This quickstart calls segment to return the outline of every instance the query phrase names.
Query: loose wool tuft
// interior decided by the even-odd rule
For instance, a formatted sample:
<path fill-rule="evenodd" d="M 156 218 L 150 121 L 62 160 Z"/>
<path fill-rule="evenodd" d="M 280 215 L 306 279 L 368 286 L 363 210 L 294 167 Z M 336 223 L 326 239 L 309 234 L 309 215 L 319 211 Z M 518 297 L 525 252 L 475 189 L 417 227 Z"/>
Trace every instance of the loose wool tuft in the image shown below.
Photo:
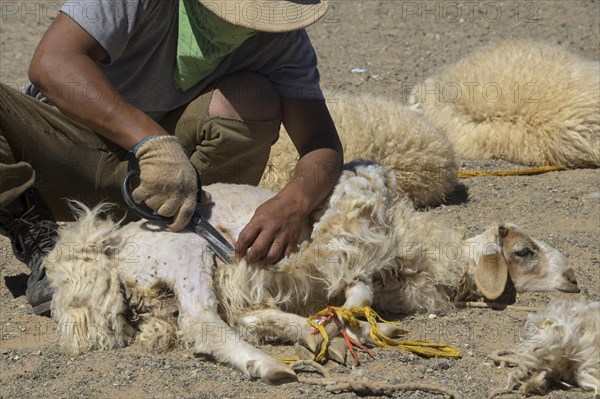
<path fill-rule="evenodd" d="M 343 144 L 345 159 L 370 159 L 396 172 L 399 189 L 407 194 L 416 206 L 422 207 L 438 205 L 457 186 L 457 166 L 453 149 L 447 139 L 418 112 L 388 100 L 367 95 L 354 96 L 338 94 L 327 103 Z M 271 156 L 260 185 L 278 191 L 292 178 L 295 164 L 298 158 L 297 152 L 287 134 L 282 131 L 278 142 L 273 146 Z"/>
<path fill-rule="evenodd" d="M 566 384 L 593 391 L 596 396 L 600 388 L 600 302 L 591 302 L 558 300 L 551 303 L 546 311 L 529 315 L 528 320 L 529 327 L 533 329 L 531 336 L 522 344 L 517 354 L 518 368 L 509 374 L 509 389 L 519 388 L 523 394 L 545 394 L 553 385 Z"/>
<path fill-rule="evenodd" d="M 600 70 L 598 62 L 584 60 L 559 46 L 531 41 L 505 41 L 480 50 L 453 65 L 447 67 L 415 89 L 415 100 L 421 105 L 426 117 L 436 126 L 445 131 L 459 158 L 478 159 L 496 158 L 524 164 L 539 165 L 553 165 L 570 168 L 600 166 Z"/>

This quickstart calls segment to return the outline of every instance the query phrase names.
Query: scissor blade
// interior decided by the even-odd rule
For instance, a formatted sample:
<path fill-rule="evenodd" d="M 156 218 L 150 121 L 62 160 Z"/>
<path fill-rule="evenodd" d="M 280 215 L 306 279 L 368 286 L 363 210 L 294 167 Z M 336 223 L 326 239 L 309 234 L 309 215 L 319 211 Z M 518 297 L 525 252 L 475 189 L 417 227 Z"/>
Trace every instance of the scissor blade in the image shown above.
<path fill-rule="evenodd" d="M 223 262 L 228 264 L 232 263 L 231 257 L 234 253 L 234 249 L 228 241 L 206 220 L 199 216 L 193 218 L 190 224 L 194 231 L 207 240 L 210 247 Z"/>

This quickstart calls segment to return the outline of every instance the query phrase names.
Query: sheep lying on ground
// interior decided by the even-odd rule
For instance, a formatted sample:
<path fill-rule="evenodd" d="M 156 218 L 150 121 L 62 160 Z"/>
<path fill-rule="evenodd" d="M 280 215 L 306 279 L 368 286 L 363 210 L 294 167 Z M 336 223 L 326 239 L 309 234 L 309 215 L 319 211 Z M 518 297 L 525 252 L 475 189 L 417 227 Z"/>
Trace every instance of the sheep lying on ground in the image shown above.
<path fill-rule="evenodd" d="M 436 126 L 445 131 L 459 158 L 480 159 L 498 158 L 524 164 L 543 165 L 554 165 L 564 167 L 600 167 L 600 70 L 598 62 L 583 60 L 559 46 L 530 41 L 506 41 L 487 47 L 444 69 L 415 88 L 415 100 L 422 106 L 425 116 Z"/>
<path fill-rule="evenodd" d="M 343 144 L 346 159 L 366 158 L 374 160 L 387 168 L 395 171 L 399 189 L 407 194 L 417 207 L 435 206 L 442 202 L 446 196 L 454 190 L 457 184 L 457 165 L 453 149 L 445 136 L 428 122 L 420 113 L 391 101 L 367 95 L 356 95 L 336 94 L 327 103 Z M 291 178 L 298 155 L 286 132 L 282 130 L 280 137 L 272 149 L 270 159 L 260 185 L 278 192 Z"/>
<path fill-rule="evenodd" d="M 575 386 L 594 391 L 594 397 L 598 394 L 600 387 L 600 302 L 569 301 L 558 300 L 551 303 L 546 311 L 529 315 L 526 331 L 530 333 L 516 351 L 510 350 L 515 356 L 517 368 L 509 374 L 509 389 L 519 388 L 520 392 L 526 394 L 545 394 L 554 386 Z"/>
<path fill-rule="evenodd" d="M 534 239 L 518 226 L 508 223 L 495 223 L 477 237 L 465 238 L 462 231 L 453 230 L 435 220 L 434 215 L 413 211 L 408 202 L 399 202 L 394 213 L 393 223 L 395 230 L 397 275 L 375 280 L 376 308 L 391 313 L 408 313 L 447 310 L 453 302 L 470 300 L 482 297 L 493 300 L 509 289 L 518 292 L 528 292 L 558 290 L 564 292 L 579 292 L 573 269 L 568 266 L 568 261 L 560 252 L 541 241 Z"/>
<path fill-rule="evenodd" d="M 453 300 L 481 294 L 491 299 L 497 298 L 505 288 L 509 275 L 517 290 L 578 290 L 571 270 L 559 252 L 511 225 L 500 224 L 472 239 L 462 240 L 461 235 L 441 226 L 415 213 L 409 199 L 397 200 L 395 173 L 369 162 L 354 162 L 346 166 L 330 198 L 314 213 L 312 226 L 306 226 L 298 252 L 271 267 L 239 261 L 231 265 L 219 264 L 201 237 L 192 232 L 174 233 L 164 230 L 162 226 L 142 221 L 123 226 L 99 217 L 102 207 L 91 210 L 80 206 L 78 222 L 60 229 L 60 241 L 46 259 L 47 274 L 55 291 L 52 306 L 53 316 L 59 324 L 61 349 L 71 355 L 94 349 L 107 349 L 126 345 L 135 337 L 151 348 L 166 348 L 174 342 L 177 329 L 184 340 L 196 353 L 211 354 L 219 361 L 231 364 L 249 376 L 277 383 L 296 379 L 292 370 L 237 337 L 237 332 L 250 339 L 277 338 L 284 341 L 301 342 L 312 350 L 319 349 L 304 318 L 327 305 L 362 306 L 373 304 L 376 309 L 399 311 L 431 310 L 450 307 Z M 258 206 L 274 194 L 270 191 L 250 186 L 215 184 L 205 188 L 212 200 L 201 205 L 202 212 L 232 243 Z M 347 328 L 355 340 L 372 344 L 367 323 Z M 165 305 L 174 295 L 179 313 L 176 327 L 172 311 Z M 395 326 L 381 325 L 382 332 L 393 336 L 397 331 Z M 445 249 L 458 251 L 450 257 Z"/>
<path fill-rule="evenodd" d="M 434 77 L 415 87 L 410 97 L 412 106 L 367 95 L 351 95 L 339 93 L 328 100 L 328 106 L 338 129 L 347 159 L 369 158 L 396 172 L 399 187 L 418 207 L 435 206 L 456 188 L 457 158 L 478 159 L 498 158 L 525 164 L 577 167 L 600 166 L 600 70 L 597 62 L 585 61 L 557 46 L 527 41 L 506 41 L 479 51 L 459 62 L 446 68 Z M 275 146 L 260 185 L 277 191 L 291 178 L 298 154 L 284 130 Z"/>

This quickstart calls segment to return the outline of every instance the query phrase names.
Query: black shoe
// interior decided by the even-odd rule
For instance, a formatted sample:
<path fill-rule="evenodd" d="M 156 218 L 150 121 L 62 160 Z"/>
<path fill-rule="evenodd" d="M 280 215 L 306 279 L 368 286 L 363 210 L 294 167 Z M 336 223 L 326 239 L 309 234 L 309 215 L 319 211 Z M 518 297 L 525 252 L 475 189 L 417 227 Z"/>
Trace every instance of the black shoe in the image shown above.
<path fill-rule="evenodd" d="M 31 272 L 27 285 L 26 298 L 31 305 L 35 314 L 50 316 L 50 306 L 53 292 L 46 276 L 45 270 L 42 265 L 44 258 L 56 243 L 58 226 L 51 212 L 35 188 L 29 188 L 18 198 L 4 208 L 0 208 L 0 233 L 10 238 L 15 257 L 23 262 L 30 268 Z"/>

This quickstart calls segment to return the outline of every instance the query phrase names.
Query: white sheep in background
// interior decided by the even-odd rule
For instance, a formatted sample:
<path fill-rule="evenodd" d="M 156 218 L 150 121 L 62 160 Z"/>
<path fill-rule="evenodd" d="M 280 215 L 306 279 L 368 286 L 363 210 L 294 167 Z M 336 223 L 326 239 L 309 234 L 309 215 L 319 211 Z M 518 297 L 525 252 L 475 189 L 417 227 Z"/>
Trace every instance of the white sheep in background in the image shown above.
<path fill-rule="evenodd" d="M 437 206 L 457 187 L 457 159 L 502 159 L 523 164 L 586 167 L 600 166 L 600 69 L 598 63 L 581 59 L 558 46 L 532 41 L 505 41 L 481 50 L 444 69 L 424 83 L 414 86 L 414 92 L 408 93 L 411 106 L 390 100 L 362 94 L 358 95 L 336 93 L 327 103 L 343 144 L 347 159 L 362 158 L 372 159 L 396 172 L 399 187 L 418 207 Z M 298 154 L 283 128 L 278 142 L 273 146 L 270 159 L 260 185 L 277 191 L 291 178 Z"/>
<path fill-rule="evenodd" d="M 419 207 L 435 206 L 441 203 L 457 186 L 457 165 L 454 152 L 447 138 L 418 112 L 389 100 L 368 95 L 353 95 L 338 93 L 327 100 L 327 104 L 343 144 L 345 159 L 371 159 L 396 172 L 398 187 Z M 278 192 L 290 180 L 298 157 L 297 152 L 283 127 L 279 139 L 272 148 L 270 159 L 260 185 Z"/>
<path fill-rule="evenodd" d="M 414 97 L 421 106 L 426 117 L 436 126 L 445 132 L 456 151 L 457 157 L 464 159 L 503 159 L 514 162 L 541 166 L 552 165 L 571 168 L 600 166 L 600 70 L 598 61 L 584 60 L 559 46 L 540 42 L 524 41 L 504 41 L 481 49 L 454 64 L 445 67 L 431 78 L 415 88 Z"/>
<path fill-rule="evenodd" d="M 516 350 L 510 348 L 507 353 L 512 353 L 511 361 L 516 363 L 517 368 L 510 373 L 508 380 L 508 389 L 517 389 L 524 394 L 546 394 L 553 386 L 572 387 L 580 387 L 585 390 L 593 391 L 595 397 L 600 390 L 600 302 L 555 300 L 543 311 L 529 315 L 526 327 L 528 334 Z"/>
<path fill-rule="evenodd" d="M 113 348 L 128 344 L 135 336 L 149 347 L 164 349 L 175 340 L 175 331 L 180 330 L 184 341 L 197 353 L 211 354 L 218 360 L 233 365 L 247 375 L 273 383 L 295 380 L 295 372 L 236 336 L 236 331 L 249 338 L 263 339 L 275 337 L 285 341 L 301 342 L 314 351 L 317 347 L 305 317 L 328 305 L 361 306 L 373 304 L 376 310 L 408 311 L 448 309 L 454 300 L 482 294 L 493 300 L 503 293 L 509 274 L 517 290 L 578 290 L 565 258 L 559 252 L 511 225 L 500 224 L 474 238 L 463 240 L 461 235 L 415 212 L 410 200 L 397 198 L 395 173 L 375 164 L 362 161 L 347 165 L 330 197 L 314 215 L 314 226 L 306 226 L 299 252 L 271 267 L 241 261 L 227 266 L 216 260 L 202 238 L 192 232 L 172 233 L 157 225 L 142 221 L 129 224 L 121 228 L 116 223 L 98 218 L 101 207 L 91 211 L 81 207 L 78 223 L 61 229 L 58 245 L 48 256 L 45 264 L 54 292 L 52 312 L 61 330 L 60 342 L 64 352 L 74 355 L 88 350 Z M 230 241 L 234 241 L 257 207 L 273 194 L 270 190 L 240 185 L 215 184 L 205 188 L 213 200 L 202 205 L 202 212 Z M 358 327 L 348 329 L 357 341 L 370 342 L 368 323 L 363 323 Z M 176 328 L 172 313 L 165 305 L 174 294 L 179 312 Z M 382 325 L 383 332 L 393 336 L 397 331 L 394 326 Z M 444 250 L 448 248 L 459 251 L 450 257 Z"/>

